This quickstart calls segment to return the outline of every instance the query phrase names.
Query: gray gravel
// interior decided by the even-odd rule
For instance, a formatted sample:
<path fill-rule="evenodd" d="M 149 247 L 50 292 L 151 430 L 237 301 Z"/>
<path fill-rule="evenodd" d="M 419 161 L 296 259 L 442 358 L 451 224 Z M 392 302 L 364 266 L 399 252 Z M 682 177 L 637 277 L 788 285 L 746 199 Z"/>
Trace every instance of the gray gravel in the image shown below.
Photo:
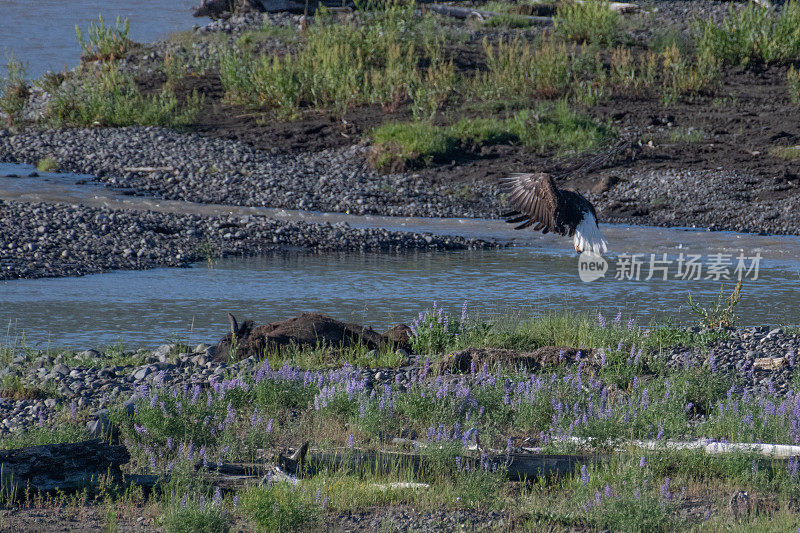
<path fill-rule="evenodd" d="M 184 266 L 202 259 L 232 255 L 247 255 L 297 247 L 316 250 L 373 251 L 446 250 L 493 246 L 483 241 L 469 239 L 397 232 L 377 229 L 354 229 L 345 223 L 325 224 L 279 221 L 261 216 L 229 217 L 168 214 L 152 212 L 123 211 L 57 204 L 34 204 L 0 201 L 0 279 L 80 275 L 116 269 L 142 269 L 163 266 Z"/>
<path fill-rule="evenodd" d="M 778 200 L 772 198 L 770 184 L 764 180 L 758 185 L 745 174 L 732 170 L 666 169 L 648 172 L 621 170 L 607 171 L 620 177 L 622 181 L 614 187 L 612 194 L 588 194 L 603 218 L 605 209 L 611 207 L 618 208 L 622 205 L 647 206 L 647 214 L 632 220 L 628 218 L 604 220 L 668 226 L 689 226 L 757 233 L 800 234 L 800 194 Z"/>
<path fill-rule="evenodd" d="M 761 326 L 755 327 L 738 328 L 730 331 L 727 339 L 717 341 L 702 349 L 673 348 L 667 355 L 669 365 L 676 367 L 693 367 L 707 364 L 714 372 L 729 373 L 738 377 L 740 381 L 740 391 L 747 390 L 755 395 L 771 388 L 778 393 L 785 393 L 789 391 L 796 366 L 800 365 L 800 334 L 785 332 L 782 328 Z M 784 363 L 774 370 L 754 367 L 755 360 L 765 358 L 784 358 Z"/>
<path fill-rule="evenodd" d="M 127 127 L 71 130 L 26 130 L 15 134 L 0 131 L 0 161 L 35 164 L 44 157 L 52 157 L 58 161 L 60 170 L 94 175 L 109 185 L 141 191 L 172 200 L 368 214 L 445 217 L 477 217 L 496 216 L 500 207 L 496 188 L 491 185 L 474 185 L 468 200 L 458 189 L 445 185 L 433 185 L 418 175 L 409 173 L 382 176 L 367 168 L 364 162 L 366 147 L 362 145 L 313 153 L 286 155 L 271 155 L 239 142 L 180 133 L 166 128 Z M 126 170 L 135 167 L 171 167 L 171 172 L 133 172 Z"/>

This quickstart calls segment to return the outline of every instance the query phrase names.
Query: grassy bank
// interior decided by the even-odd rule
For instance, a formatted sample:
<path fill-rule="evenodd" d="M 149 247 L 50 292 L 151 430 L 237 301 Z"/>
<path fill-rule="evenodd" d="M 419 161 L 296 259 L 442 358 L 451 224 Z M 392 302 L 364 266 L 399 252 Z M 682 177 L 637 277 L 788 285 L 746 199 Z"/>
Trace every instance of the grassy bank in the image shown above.
<path fill-rule="evenodd" d="M 765 458 L 748 452 L 711 456 L 702 451 L 671 449 L 667 442 L 710 438 L 725 442 L 794 444 L 798 439 L 795 393 L 778 394 L 769 387 L 741 394 L 741 375 L 718 368 L 710 345 L 729 336 L 729 331 L 658 324 L 642 325 L 623 315 L 552 313 L 526 318 L 475 319 L 466 308 L 459 316 L 434 307 L 413 320 L 411 344 L 418 364 L 406 370 L 407 358 L 386 350 L 293 349 L 266 352 L 253 371 L 223 373 L 212 378 L 210 386 L 172 387 L 156 379 L 137 391 L 134 411 L 112 407 L 111 416 L 132 456 L 127 472 L 160 475 L 163 481 L 152 494 L 101 480 L 76 496 L 24 496 L 31 506 L 45 509 L 63 505 L 103 510 L 111 527 L 122 518 L 142 512 L 167 531 L 205 531 L 244 527 L 265 531 L 319 528 L 339 514 L 410 509 L 420 513 L 502 513 L 508 528 L 545 529 L 569 527 L 638 531 L 757 529 L 794 527 L 799 518 L 792 502 L 800 495 L 797 462 Z M 418 471 L 402 466 L 386 471 L 368 466 L 324 470 L 297 480 L 221 491 L 213 484 L 216 463 L 260 463 L 284 448 L 308 441 L 318 450 L 338 450 L 345 456 L 364 450 L 397 450 L 393 436 L 414 440 L 426 467 Z M 485 451 L 534 447 L 541 453 L 597 453 L 602 460 L 581 462 L 572 474 L 558 478 L 540 477 L 525 483 L 507 482 L 503 463 L 482 460 L 474 445 Z M 16 433 L 0 442 L 2 448 L 84 439 L 87 412 L 64 400 L 57 423 Z M 695 365 L 671 365 L 665 355 L 676 345 L 708 354 Z M 354 364 L 407 372 L 404 378 L 371 384 Z M 42 353 L 10 346 L 1 353 L 5 361 L 35 360 Z M 147 357 L 120 349 L 111 355 L 119 366 L 142 364 Z M 452 355 L 466 348 L 485 350 L 467 369 Z M 557 355 L 531 364 L 523 356 L 551 346 Z M 748 503 L 741 509 L 727 504 L 734 491 L 748 491 Z M 651 450 L 623 443 L 648 439 L 658 443 Z M 168 357 L 176 360 L 186 349 L 177 345 Z M 61 359 L 78 365 L 76 356 L 61 353 Z M 5 506 L 17 508 L 7 491 Z M 397 483 L 423 483 L 411 489 Z"/>
<path fill-rule="evenodd" d="M 363 134 L 374 144 L 373 164 L 382 170 L 424 165 L 451 157 L 454 150 L 471 154 L 493 144 L 513 144 L 538 152 L 557 155 L 595 150 L 616 131 L 592 117 L 591 109 L 617 98 L 656 100 L 667 106 L 687 99 L 724 93 L 724 72 L 728 65 L 786 65 L 788 93 L 796 100 L 796 71 L 790 61 L 800 49 L 797 2 L 789 2 L 778 15 L 754 6 L 731 10 L 722 25 L 697 21 L 688 36 L 651 28 L 653 36 L 644 48 L 630 36 L 648 23 L 641 17 L 634 24 L 596 0 L 552 9 L 554 28 L 523 30 L 513 37 L 489 35 L 480 43 L 468 42 L 459 26 L 406 3 L 365 4 L 348 17 L 322 10 L 304 27 L 265 25 L 262 29 L 248 30 L 233 40 L 201 34 L 183 34 L 170 42 L 181 49 L 167 54 L 152 74 L 134 74 L 121 63 L 135 62 L 142 46 L 130 41 L 127 20 L 108 25 L 102 19 L 76 32 L 84 61 L 75 71 L 49 75 L 33 82 L 53 95 L 40 121 L 56 126 L 145 125 L 192 126 L 206 104 L 191 80 L 215 79 L 224 92 L 223 103 L 267 120 L 293 121 L 319 111 L 339 118 L 356 109 L 379 108 L 386 116 Z M 12 59 L 0 89 L 0 106 L 10 125 L 20 122 L 31 86 L 22 63 Z M 495 1 L 486 8 L 509 16 L 488 19 L 488 27 L 501 28 L 525 11 L 525 7 Z M 192 51 L 191 44 L 214 42 L 204 58 Z M 540 111 L 556 107 L 560 118 L 553 129 L 550 113 Z"/>

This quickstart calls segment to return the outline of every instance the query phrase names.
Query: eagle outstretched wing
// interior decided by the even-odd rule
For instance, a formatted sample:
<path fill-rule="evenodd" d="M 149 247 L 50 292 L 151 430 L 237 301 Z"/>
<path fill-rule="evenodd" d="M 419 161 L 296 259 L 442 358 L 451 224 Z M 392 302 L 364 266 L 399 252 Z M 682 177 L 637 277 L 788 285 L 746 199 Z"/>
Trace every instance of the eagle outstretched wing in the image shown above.
<path fill-rule="evenodd" d="M 522 229 L 534 225 L 533 229 L 545 233 L 551 231 L 565 236 L 570 233 L 568 228 L 564 226 L 560 209 L 562 202 L 561 193 L 557 187 L 551 175 L 546 173 L 515 173 L 501 179 L 501 185 L 509 195 L 508 199 L 514 211 L 501 215 L 510 223 L 522 223 L 514 229 Z"/>

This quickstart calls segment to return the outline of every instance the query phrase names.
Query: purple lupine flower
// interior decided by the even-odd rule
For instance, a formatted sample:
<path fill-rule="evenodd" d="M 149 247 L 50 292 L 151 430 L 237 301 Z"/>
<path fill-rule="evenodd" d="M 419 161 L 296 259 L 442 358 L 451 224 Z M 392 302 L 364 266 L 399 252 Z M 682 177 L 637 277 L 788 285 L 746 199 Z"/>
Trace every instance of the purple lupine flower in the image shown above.
<path fill-rule="evenodd" d="M 605 495 L 607 498 L 611 498 L 612 497 L 612 493 L 611 488 L 608 484 L 606 484 L 604 489 L 605 493 Z"/>
<path fill-rule="evenodd" d="M 693 402 L 689 402 L 685 407 L 685 412 L 687 413 L 691 410 L 694 405 Z"/>
<path fill-rule="evenodd" d="M 457 456 L 455 459 L 456 467 L 458 472 L 460 472 L 462 468 L 462 460 L 461 456 Z"/>
<path fill-rule="evenodd" d="M 274 420 L 273 418 L 270 418 L 267 423 L 266 432 L 269 433 L 271 432 L 273 428 L 273 424 Z"/>
<path fill-rule="evenodd" d="M 602 497 L 601 494 L 597 489 L 595 492 L 595 496 L 594 498 L 595 504 L 599 505 L 601 502 Z"/>
<path fill-rule="evenodd" d="M 607 361 L 606 354 L 604 349 L 602 349 L 601 352 L 601 366 L 604 367 L 606 366 Z"/>
<path fill-rule="evenodd" d="M 619 326 L 621 322 L 622 314 L 621 310 L 619 310 L 614 320 L 614 324 L 615 326 Z"/>
<path fill-rule="evenodd" d="M 586 464 L 582 464 L 581 469 L 581 480 L 584 486 L 588 485 L 590 478 Z"/>
<path fill-rule="evenodd" d="M 329 496 L 327 495 L 324 496 L 322 504 L 322 509 L 324 510 L 327 508 L 329 500 Z"/>
<path fill-rule="evenodd" d="M 239 498 L 238 493 L 236 496 L 235 494 L 232 501 L 234 508 L 238 508 L 239 500 Z"/>
<path fill-rule="evenodd" d="M 188 503 L 188 493 L 184 493 L 183 498 L 182 496 L 181 501 L 180 503 L 183 508 L 187 508 L 186 507 Z"/>
<path fill-rule="evenodd" d="M 147 429 L 143 426 L 136 424 L 134 424 L 134 428 L 137 433 L 141 435 L 147 434 Z"/>
<path fill-rule="evenodd" d="M 670 485 L 670 481 L 671 481 L 670 477 L 665 477 L 664 481 L 660 488 L 660 492 L 661 496 L 667 499 L 671 498 L 670 497 L 670 493 L 669 491 Z"/>
<path fill-rule="evenodd" d="M 217 486 L 214 493 L 213 500 L 213 504 L 218 507 L 221 506 L 222 501 L 221 488 Z"/>
<path fill-rule="evenodd" d="M 796 457 L 791 457 L 788 461 L 787 465 L 787 469 L 791 478 L 793 482 L 796 482 L 798 475 L 798 461 Z"/>
<path fill-rule="evenodd" d="M 597 316 L 598 325 L 605 330 L 606 326 L 606 321 L 604 317 L 600 311 L 598 311 Z"/>
<path fill-rule="evenodd" d="M 663 427 L 661 423 L 660 422 L 658 428 L 658 432 L 656 436 L 656 440 L 661 440 L 661 439 L 663 436 Z"/>
<path fill-rule="evenodd" d="M 348 448 L 352 449 L 354 445 L 354 435 L 352 434 L 350 434 L 348 438 Z"/>
<path fill-rule="evenodd" d="M 627 328 L 630 332 L 633 328 L 634 326 L 634 319 L 632 316 L 628 321 L 627 326 Z"/>

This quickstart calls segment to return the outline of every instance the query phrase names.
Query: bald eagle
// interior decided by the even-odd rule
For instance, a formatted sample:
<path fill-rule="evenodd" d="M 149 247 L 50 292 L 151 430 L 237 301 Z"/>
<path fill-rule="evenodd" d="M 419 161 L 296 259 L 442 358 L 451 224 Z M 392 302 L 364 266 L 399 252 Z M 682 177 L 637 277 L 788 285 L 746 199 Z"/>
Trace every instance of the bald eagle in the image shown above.
<path fill-rule="evenodd" d="M 545 234 L 551 231 L 560 235 L 572 237 L 575 250 L 579 253 L 588 251 L 601 255 L 607 251 L 607 242 L 599 230 L 596 213 L 592 204 L 578 192 L 566 189 L 558 189 L 551 174 L 541 173 L 517 173 L 501 179 L 501 185 L 508 194 L 508 199 L 514 210 L 503 215 L 508 223 L 521 223 L 514 229 L 522 229 L 531 226 L 537 231 L 541 230 Z"/>

